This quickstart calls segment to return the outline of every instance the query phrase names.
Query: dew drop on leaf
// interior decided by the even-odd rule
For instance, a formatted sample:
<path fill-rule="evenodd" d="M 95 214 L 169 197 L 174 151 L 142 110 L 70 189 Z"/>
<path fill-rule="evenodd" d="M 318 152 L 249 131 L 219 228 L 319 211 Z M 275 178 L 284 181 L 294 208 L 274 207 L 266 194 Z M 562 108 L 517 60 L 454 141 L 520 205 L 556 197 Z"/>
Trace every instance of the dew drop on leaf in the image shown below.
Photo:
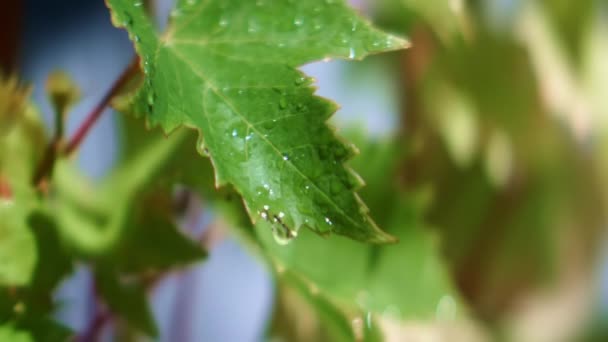
<path fill-rule="evenodd" d="M 276 243 L 283 246 L 287 245 L 293 241 L 294 241 L 297 236 L 297 231 L 290 229 L 276 219 L 272 224 L 272 231 L 273 237 Z"/>
<path fill-rule="evenodd" d="M 352 46 L 349 51 L 349 59 L 355 59 L 356 55 L 355 50 Z"/>

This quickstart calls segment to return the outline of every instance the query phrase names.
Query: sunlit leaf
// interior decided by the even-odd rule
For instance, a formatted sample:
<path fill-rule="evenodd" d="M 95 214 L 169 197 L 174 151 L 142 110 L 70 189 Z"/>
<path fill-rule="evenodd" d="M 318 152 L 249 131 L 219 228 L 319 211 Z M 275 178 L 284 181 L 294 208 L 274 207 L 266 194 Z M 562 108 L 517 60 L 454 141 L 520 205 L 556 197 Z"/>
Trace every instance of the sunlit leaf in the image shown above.
<path fill-rule="evenodd" d="M 253 221 L 264 219 L 277 223 L 288 239 L 296 236 L 299 228 L 304 225 L 320 233 L 335 233 L 370 242 L 388 242 L 394 239 L 381 231 L 367 215 L 367 210 L 353 191 L 357 186 L 349 170 L 341 165 L 352 155 L 352 149 L 339 140 L 325 122 L 336 109 L 335 105 L 314 95 L 313 83 L 294 67 L 310 62 L 332 57 L 356 59 L 373 53 L 402 48 L 407 44 L 403 41 L 374 29 L 340 1 L 315 0 L 294 2 L 285 0 L 266 1 L 179 1 L 173 12 L 168 30 L 162 35 L 157 34 L 139 2 L 108 0 L 115 24 L 127 28 L 141 58 L 146 79 L 133 104 L 136 112 L 146 114 L 149 122 L 160 125 L 168 132 L 181 125 L 197 128 L 202 134 L 198 149 L 209 154 L 215 167 L 217 185 L 231 183 L 243 197 Z"/>

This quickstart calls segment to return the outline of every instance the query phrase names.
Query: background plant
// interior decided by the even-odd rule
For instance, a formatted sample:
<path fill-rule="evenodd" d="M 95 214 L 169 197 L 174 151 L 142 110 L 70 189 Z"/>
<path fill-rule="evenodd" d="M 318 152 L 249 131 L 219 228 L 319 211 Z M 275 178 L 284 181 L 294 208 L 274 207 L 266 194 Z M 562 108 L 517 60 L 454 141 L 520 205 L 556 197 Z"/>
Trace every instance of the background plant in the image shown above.
<path fill-rule="evenodd" d="M 78 87 L 65 73 L 50 74 L 46 88 L 54 117 L 52 129 L 46 130 L 27 87 L 14 76 L 4 75 L 0 87 L 1 150 L 0 155 L 0 284 L 0 339 L 97 340 L 108 325 L 117 339 L 159 336 L 146 296 L 173 271 L 204 259 L 219 234 L 232 234 L 270 266 L 277 284 L 274 315 L 267 335 L 292 340 L 363 340 L 413 338 L 422 334 L 462 340 L 551 340 L 601 334 L 601 313 L 593 317 L 593 280 L 605 219 L 604 87 L 604 22 L 601 1 L 509 3 L 509 14 L 496 16 L 493 2 L 377 1 L 367 8 L 377 25 L 410 38 L 413 48 L 379 56 L 350 71 L 354 77 L 366 70 L 388 70 L 401 103 L 400 127 L 380 139 L 359 128 L 342 128 L 340 139 L 325 122 L 338 107 L 314 95 L 313 81 L 296 68 L 306 63 L 329 58 L 355 59 L 408 46 L 406 41 L 376 29 L 340 1 L 178 1 L 163 32 L 155 28 L 152 3 L 114 0 L 107 2 L 114 24 L 128 32 L 138 55 L 73 135 L 65 134 L 65 120 L 79 97 Z M 121 156 L 112 171 L 100 181 L 83 176 L 71 159 L 109 103 L 124 114 L 120 119 Z M 52 319 L 58 304 L 52 295 L 59 283 L 73 271 L 75 263 L 86 264 L 93 276 L 97 308 L 89 328 L 72 332 Z M 177 226 L 197 226 L 187 218 L 199 197 L 221 219 L 202 235 L 188 236 Z"/>

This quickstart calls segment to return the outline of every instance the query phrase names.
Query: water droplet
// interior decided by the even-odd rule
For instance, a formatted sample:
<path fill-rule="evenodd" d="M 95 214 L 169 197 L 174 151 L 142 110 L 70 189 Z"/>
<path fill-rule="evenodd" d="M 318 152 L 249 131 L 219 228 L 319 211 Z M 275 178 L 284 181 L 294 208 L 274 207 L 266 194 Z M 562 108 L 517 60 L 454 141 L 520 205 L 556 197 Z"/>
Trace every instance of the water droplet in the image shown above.
<path fill-rule="evenodd" d="M 298 235 L 296 230 L 291 229 L 283 222 L 284 214 L 280 213 L 277 217 L 277 215 L 273 216 L 273 222 L 271 227 L 273 236 L 276 243 L 280 245 L 286 245 L 293 241 Z"/>
<path fill-rule="evenodd" d="M 141 1 L 135 1 L 133 4 L 134 7 L 141 7 L 143 4 L 143 2 Z"/>
<path fill-rule="evenodd" d="M 232 137 L 238 137 L 238 131 L 235 129 L 234 128 L 231 134 Z"/>
<path fill-rule="evenodd" d="M 283 246 L 287 245 L 293 241 L 297 236 L 297 232 L 289 229 L 278 223 L 274 223 L 272 229 L 273 237 L 276 243 Z"/>
<path fill-rule="evenodd" d="M 303 25 L 304 21 L 302 18 L 299 17 L 294 20 L 294 25 L 299 27 Z"/>
<path fill-rule="evenodd" d="M 306 82 L 306 78 L 304 77 L 298 77 L 295 81 L 295 85 L 298 86 L 302 85 Z"/>
<path fill-rule="evenodd" d="M 219 22 L 219 26 L 224 28 L 228 26 L 229 25 L 229 21 L 227 19 L 223 18 L 221 18 Z"/>
<path fill-rule="evenodd" d="M 349 51 L 349 55 L 348 58 L 352 60 L 353 59 L 355 59 L 356 55 L 355 50 L 352 46 Z"/>
<path fill-rule="evenodd" d="M 286 154 L 284 154 L 282 158 L 284 161 L 288 161 L 289 160 L 289 156 Z"/>
<path fill-rule="evenodd" d="M 276 126 L 276 119 L 274 119 L 272 120 L 266 121 L 262 123 L 262 126 L 265 130 L 269 131 L 273 130 Z"/>
<path fill-rule="evenodd" d="M 325 217 L 324 219 L 327 224 L 331 226 L 333 225 L 333 224 L 332 220 L 328 217 Z"/>

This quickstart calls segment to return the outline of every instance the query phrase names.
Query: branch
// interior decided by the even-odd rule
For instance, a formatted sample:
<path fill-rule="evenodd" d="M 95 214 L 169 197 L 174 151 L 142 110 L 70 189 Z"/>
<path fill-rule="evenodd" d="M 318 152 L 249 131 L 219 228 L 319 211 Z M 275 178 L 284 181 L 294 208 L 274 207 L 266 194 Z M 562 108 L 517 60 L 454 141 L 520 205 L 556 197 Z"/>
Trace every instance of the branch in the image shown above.
<path fill-rule="evenodd" d="M 116 96 L 126 83 L 132 79 L 139 69 L 139 58 L 137 56 L 122 73 L 102 99 L 92 111 L 88 114 L 86 119 L 70 140 L 63 151 L 64 155 L 68 156 L 74 152 L 80 145 L 84 139 L 106 108 L 113 97 Z M 56 121 L 55 135 L 47 147 L 42 159 L 35 173 L 32 181 L 33 185 L 40 189 L 44 188 L 44 183 L 45 179 L 51 176 L 57 157 L 62 150 L 63 142 L 63 122 Z M 56 120 L 63 120 L 59 116 Z"/>
<path fill-rule="evenodd" d="M 64 151 L 64 155 L 70 155 L 78 148 L 86 136 L 97 121 L 108 105 L 113 97 L 116 96 L 120 89 L 136 74 L 139 69 L 139 58 L 136 57 L 123 72 L 95 108 L 88 114 L 86 119 L 78 129 L 68 143 Z"/>

